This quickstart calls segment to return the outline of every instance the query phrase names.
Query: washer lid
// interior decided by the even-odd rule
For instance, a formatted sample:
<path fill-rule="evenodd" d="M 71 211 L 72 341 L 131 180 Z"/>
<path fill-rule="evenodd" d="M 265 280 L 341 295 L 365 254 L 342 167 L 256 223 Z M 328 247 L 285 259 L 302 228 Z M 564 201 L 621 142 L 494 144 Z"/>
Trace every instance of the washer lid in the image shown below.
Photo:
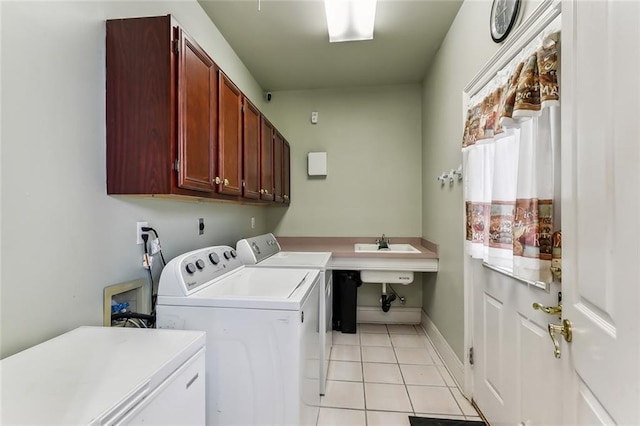
<path fill-rule="evenodd" d="M 276 267 L 301 267 L 322 269 L 326 269 L 332 254 L 329 252 L 280 252 L 262 261 L 257 265 L 263 266 Z"/>
<path fill-rule="evenodd" d="M 298 310 L 318 280 L 319 271 L 310 269 L 249 268 L 244 267 L 219 280 L 214 281 L 209 285 L 189 296 L 176 298 L 170 297 L 158 298 L 158 305 L 181 305 L 211 307 L 225 307 L 234 308 Z"/>

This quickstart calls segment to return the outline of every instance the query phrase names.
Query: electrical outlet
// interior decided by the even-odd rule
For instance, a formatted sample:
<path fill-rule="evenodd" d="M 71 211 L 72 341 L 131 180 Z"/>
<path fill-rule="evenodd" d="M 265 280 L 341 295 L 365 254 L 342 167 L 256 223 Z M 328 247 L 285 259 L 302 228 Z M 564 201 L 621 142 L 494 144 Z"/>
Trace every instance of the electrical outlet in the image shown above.
<path fill-rule="evenodd" d="M 203 235 L 204 233 L 205 226 L 204 222 L 204 218 L 199 218 L 198 224 L 199 222 L 198 229 L 198 233 L 199 235 Z"/>
<path fill-rule="evenodd" d="M 256 228 L 255 227 L 255 217 L 251 217 L 251 222 L 250 220 L 251 228 L 252 229 Z"/>
<path fill-rule="evenodd" d="M 144 242 L 142 239 L 142 234 L 147 232 L 143 232 L 141 228 L 144 227 L 148 227 L 148 222 L 144 221 L 140 221 L 136 223 L 136 244 L 143 244 Z"/>

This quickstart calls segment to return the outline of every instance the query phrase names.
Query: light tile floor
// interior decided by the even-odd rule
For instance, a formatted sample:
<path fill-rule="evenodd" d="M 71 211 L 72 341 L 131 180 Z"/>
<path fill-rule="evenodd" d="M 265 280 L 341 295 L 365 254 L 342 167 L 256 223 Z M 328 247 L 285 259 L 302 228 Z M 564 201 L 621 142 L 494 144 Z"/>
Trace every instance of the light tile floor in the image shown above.
<path fill-rule="evenodd" d="M 404 325 L 358 324 L 357 334 L 345 334 L 333 331 L 333 347 L 330 358 L 326 395 L 322 397 L 317 426 L 409 426 L 409 415 L 465 420 L 481 420 L 474 408 L 463 396 L 429 340 L 420 326 Z"/>

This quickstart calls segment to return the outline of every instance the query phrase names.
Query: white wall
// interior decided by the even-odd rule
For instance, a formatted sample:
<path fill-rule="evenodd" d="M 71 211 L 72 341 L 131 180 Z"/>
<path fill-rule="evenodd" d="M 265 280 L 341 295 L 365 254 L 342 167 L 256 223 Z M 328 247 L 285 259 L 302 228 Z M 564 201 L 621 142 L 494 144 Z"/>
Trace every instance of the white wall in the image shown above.
<path fill-rule="evenodd" d="M 291 143 L 291 189 L 292 203 L 288 209 L 270 209 L 270 224 L 279 236 L 377 236 L 381 235 L 414 237 L 421 235 L 421 106 L 419 85 L 274 92 L 272 101 L 263 110 Z M 328 155 L 328 174 L 326 178 L 309 178 L 307 174 L 307 152 L 326 151 Z M 310 124 L 311 111 L 319 112 L 319 124 Z"/>
<path fill-rule="evenodd" d="M 462 114 L 462 93 L 464 88 L 501 46 L 492 42 L 489 31 L 489 18 L 492 2 L 488 0 L 467 0 L 463 4 L 425 78 L 422 91 L 423 107 L 422 127 L 423 131 L 422 171 L 423 175 L 422 221 L 423 237 L 439 244 L 439 270 L 437 274 L 424 274 L 423 308 L 460 359 L 463 357 L 464 343 L 463 223 L 463 200 L 461 182 L 455 182 L 453 186 L 441 186 L 436 177 L 441 173 L 461 164 L 461 140 L 463 129 Z M 520 22 L 534 10 L 540 0 L 523 0 Z"/>
<path fill-rule="evenodd" d="M 262 108 L 262 90 L 199 6 L 195 1 L 83 2 L 15 2 L 1 1 L 1 44 L 1 221 L 1 358 L 81 325 L 102 325 L 102 291 L 105 286 L 146 276 L 140 265 L 142 249 L 134 243 L 135 221 L 146 220 L 160 233 L 166 258 L 170 258 L 188 250 L 215 244 L 233 244 L 241 237 L 266 232 L 266 208 L 239 205 L 114 197 L 106 195 L 105 170 L 105 19 L 172 14 L 258 107 Z M 203 236 L 196 235 L 198 217 L 205 218 L 206 230 Z M 257 229 L 250 229 L 250 217 L 256 217 Z"/>

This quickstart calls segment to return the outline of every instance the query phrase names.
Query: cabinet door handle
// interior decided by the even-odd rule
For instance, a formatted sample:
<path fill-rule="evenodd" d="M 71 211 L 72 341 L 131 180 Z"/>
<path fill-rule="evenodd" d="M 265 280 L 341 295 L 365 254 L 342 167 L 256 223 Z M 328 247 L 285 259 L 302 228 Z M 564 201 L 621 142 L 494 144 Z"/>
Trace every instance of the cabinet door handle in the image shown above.
<path fill-rule="evenodd" d="M 289 196 L 287 195 L 285 195 L 283 196 L 285 200 L 288 200 L 289 198 Z"/>
<path fill-rule="evenodd" d="M 224 179 L 224 185 L 227 186 L 229 185 L 229 181 L 228 179 Z"/>
<path fill-rule="evenodd" d="M 214 182 L 215 184 L 219 184 L 221 183 L 221 179 L 219 177 L 215 177 Z"/>

